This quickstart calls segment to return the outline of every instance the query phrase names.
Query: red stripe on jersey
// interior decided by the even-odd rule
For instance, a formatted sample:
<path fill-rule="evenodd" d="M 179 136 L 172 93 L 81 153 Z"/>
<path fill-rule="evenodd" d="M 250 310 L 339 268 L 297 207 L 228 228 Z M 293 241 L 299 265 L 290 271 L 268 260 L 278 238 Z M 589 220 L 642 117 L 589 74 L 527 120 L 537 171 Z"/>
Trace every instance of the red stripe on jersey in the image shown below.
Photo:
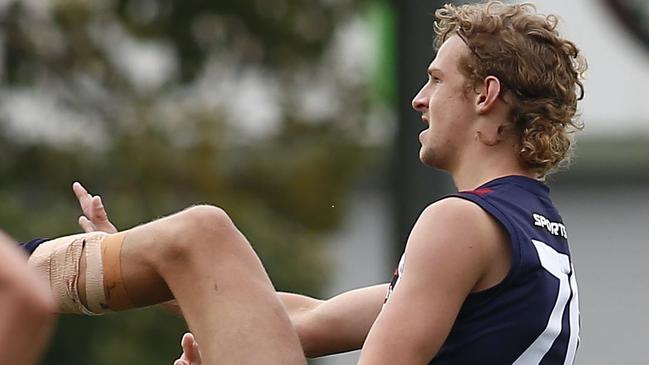
<path fill-rule="evenodd" d="M 467 191 L 463 191 L 460 193 L 468 193 L 477 195 L 482 197 L 492 192 L 493 190 L 489 188 L 478 188 L 478 189 Z"/>

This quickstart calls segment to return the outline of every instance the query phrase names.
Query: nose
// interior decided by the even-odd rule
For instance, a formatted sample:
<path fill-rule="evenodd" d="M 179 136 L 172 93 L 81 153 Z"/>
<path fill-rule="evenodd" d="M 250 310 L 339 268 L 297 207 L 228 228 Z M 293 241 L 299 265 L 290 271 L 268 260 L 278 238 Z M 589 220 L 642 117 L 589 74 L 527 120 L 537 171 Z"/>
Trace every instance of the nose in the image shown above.
<path fill-rule="evenodd" d="M 427 112 L 429 101 L 428 93 L 426 91 L 426 86 L 425 84 L 415 96 L 412 101 L 412 105 L 413 109 L 421 113 Z"/>

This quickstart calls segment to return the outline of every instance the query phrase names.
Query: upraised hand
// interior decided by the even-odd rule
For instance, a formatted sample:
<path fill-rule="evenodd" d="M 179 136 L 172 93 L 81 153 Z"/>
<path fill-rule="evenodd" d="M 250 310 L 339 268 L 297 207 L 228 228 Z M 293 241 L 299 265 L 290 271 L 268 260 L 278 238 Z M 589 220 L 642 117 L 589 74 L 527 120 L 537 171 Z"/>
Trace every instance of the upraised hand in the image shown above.
<path fill-rule="evenodd" d="M 74 182 L 72 187 L 81 207 L 83 214 L 79 218 L 78 222 L 82 229 L 86 232 L 102 231 L 108 233 L 115 233 L 118 231 L 114 225 L 109 221 L 107 213 L 99 195 L 92 196 L 79 182 Z"/>
<path fill-rule="evenodd" d="M 180 358 L 174 361 L 174 365 L 201 365 L 201 358 L 200 351 L 198 347 L 198 344 L 192 334 L 188 332 L 184 334 L 181 341 L 181 345 L 183 352 Z"/>

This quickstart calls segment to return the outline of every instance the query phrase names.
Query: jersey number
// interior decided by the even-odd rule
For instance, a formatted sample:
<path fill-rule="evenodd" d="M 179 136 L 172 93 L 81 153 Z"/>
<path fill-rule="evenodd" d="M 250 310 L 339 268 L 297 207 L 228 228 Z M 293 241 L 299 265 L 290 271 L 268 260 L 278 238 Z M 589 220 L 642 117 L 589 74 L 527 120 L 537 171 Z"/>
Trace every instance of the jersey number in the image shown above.
<path fill-rule="evenodd" d="M 568 365 L 573 363 L 578 342 L 579 324 L 578 291 L 575 275 L 570 275 L 575 271 L 568 256 L 559 252 L 544 242 L 531 240 L 538 254 L 542 267 L 552 275 L 559 279 L 559 286 L 557 298 L 545 329 L 529 348 L 515 361 L 513 365 L 520 365 L 539 364 L 562 330 L 562 318 L 566 305 L 570 299 L 570 335 L 567 354 L 563 365 Z"/>

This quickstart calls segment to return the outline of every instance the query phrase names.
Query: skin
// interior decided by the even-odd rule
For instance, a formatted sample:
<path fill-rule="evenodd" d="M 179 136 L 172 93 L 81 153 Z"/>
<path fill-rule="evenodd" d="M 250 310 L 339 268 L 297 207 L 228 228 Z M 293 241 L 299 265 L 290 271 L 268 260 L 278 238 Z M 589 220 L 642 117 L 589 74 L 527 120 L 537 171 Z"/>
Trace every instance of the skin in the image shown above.
<path fill-rule="evenodd" d="M 122 251 L 122 269 L 127 290 L 136 304 L 152 304 L 176 298 L 194 336 L 185 336 L 182 341 L 183 354 L 176 364 L 256 364 L 305 364 L 303 352 L 310 356 L 334 353 L 362 347 L 359 364 L 427 364 L 436 354 L 448 335 L 460 308 L 468 295 L 491 287 L 502 281 L 510 270 L 511 254 L 506 234 L 497 222 L 475 204 L 456 198 L 450 198 L 433 203 L 422 212 L 411 233 L 405 249 L 407 260 L 401 281 L 386 304 L 382 306 L 386 286 L 360 289 L 323 301 L 294 294 L 276 293 L 261 264 L 245 238 L 223 212 L 213 207 L 197 207 L 128 231 Z M 428 70 L 429 79 L 413 100 L 413 108 L 421 113 L 426 129 L 419 135 L 421 160 L 427 165 L 448 171 L 459 190 L 470 190 L 496 178 L 509 175 L 535 176 L 519 164 L 515 149 L 517 142 L 515 136 L 508 134 L 508 107 L 497 78 L 490 76 L 470 88 L 457 66 L 460 59 L 468 55 L 469 49 L 457 36 L 452 36 L 443 44 Z M 111 229 L 100 200 L 75 187 L 86 217 L 79 222 L 88 230 Z"/>
<path fill-rule="evenodd" d="M 0 257 L 2 261 L 0 268 L 0 341 L 0 365 L 19 364 L 36 364 L 41 357 L 43 351 L 51 334 L 55 320 L 55 304 L 46 283 L 27 267 L 27 260 L 23 252 L 15 247 L 15 243 L 0 230 Z"/>
<path fill-rule="evenodd" d="M 520 164 L 516 150 L 518 140 L 516 136 L 507 132 L 510 124 L 508 114 L 511 103 L 509 92 L 502 95 L 500 83 L 496 77 L 487 76 L 480 85 L 468 88 L 466 79 L 457 68 L 458 61 L 470 52 L 458 36 L 453 35 L 440 48 L 437 56 L 429 66 L 428 71 L 429 79 L 412 101 L 413 108 L 421 114 L 421 120 L 428 127 L 418 136 L 421 144 L 420 158 L 425 165 L 450 172 L 459 191 L 472 189 L 496 178 L 508 175 L 521 175 L 535 178 L 535 174 Z"/>
<path fill-rule="evenodd" d="M 382 284 L 346 292 L 327 300 L 321 300 L 298 294 L 277 292 L 277 297 L 285 308 L 298 336 L 304 354 L 308 357 L 313 357 L 359 349 L 363 343 L 384 302 L 388 284 Z M 139 255 L 139 253 L 125 250 L 122 265 L 123 273 L 132 300 L 139 306 L 145 306 L 157 304 L 164 308 L 182 316 L 183 312 L 165 283 L 160 281 L 159 276 L 149 270 L 143 270 L 144 265 L 129 262 L 128 256 Z M 100 196 L 90 194 L 80 183 L 74 182 L 73 189 L 84 214 L 78 220 L 85 232 L 101 231 L 109 233 L 117 233 L 117 229 L 109 220 Z M 194 344 L 185 338 L 181 341 L 183 349 L 191 350 Z M 86 269 L 85 255 L 82 255 L 80 272 L 85 273 Z M 85 275 L 79 275 L 79 288 L 85 288 Z M 84 304 L 86 303 L 85 292 L 80 289 L 79 294 Z"/>
<path fill-rule="evenodd" d="M 434 357 L 448 335 L 464 300 L 470 293 L 480 291 L 496 285 L 505 278 L 510 268 L 511 254 L 506 235 L 496 221 L 475 204 L 456 198 L 440 200 L 426 208 L 414 226 L 405 249 L 407 260 L 401 281 L 374 324 L 363 347 L 359 364 L 426 364 Z M 428 69 L 429 79 L 413 100 L 413 108 L 422 114 L 422 120 L 428 127 L 419 136 L 421 144 L 420 159 L 427 165 L 450 172 L 459 190 L 473 189 L 497 177 L 516 174 L 529 175 L 519 164 L 513 149 L 515 144 L 511 136 L 501 135 L 507 122 L 507 109 L 499 97 L 500 87 L 497 78 L 489 77 L 473 91 L 466 88 L 466 80 L 457 67 L 459 60 L 470 52 L 457 36 L 453 36 L 444 43 Z"/>

